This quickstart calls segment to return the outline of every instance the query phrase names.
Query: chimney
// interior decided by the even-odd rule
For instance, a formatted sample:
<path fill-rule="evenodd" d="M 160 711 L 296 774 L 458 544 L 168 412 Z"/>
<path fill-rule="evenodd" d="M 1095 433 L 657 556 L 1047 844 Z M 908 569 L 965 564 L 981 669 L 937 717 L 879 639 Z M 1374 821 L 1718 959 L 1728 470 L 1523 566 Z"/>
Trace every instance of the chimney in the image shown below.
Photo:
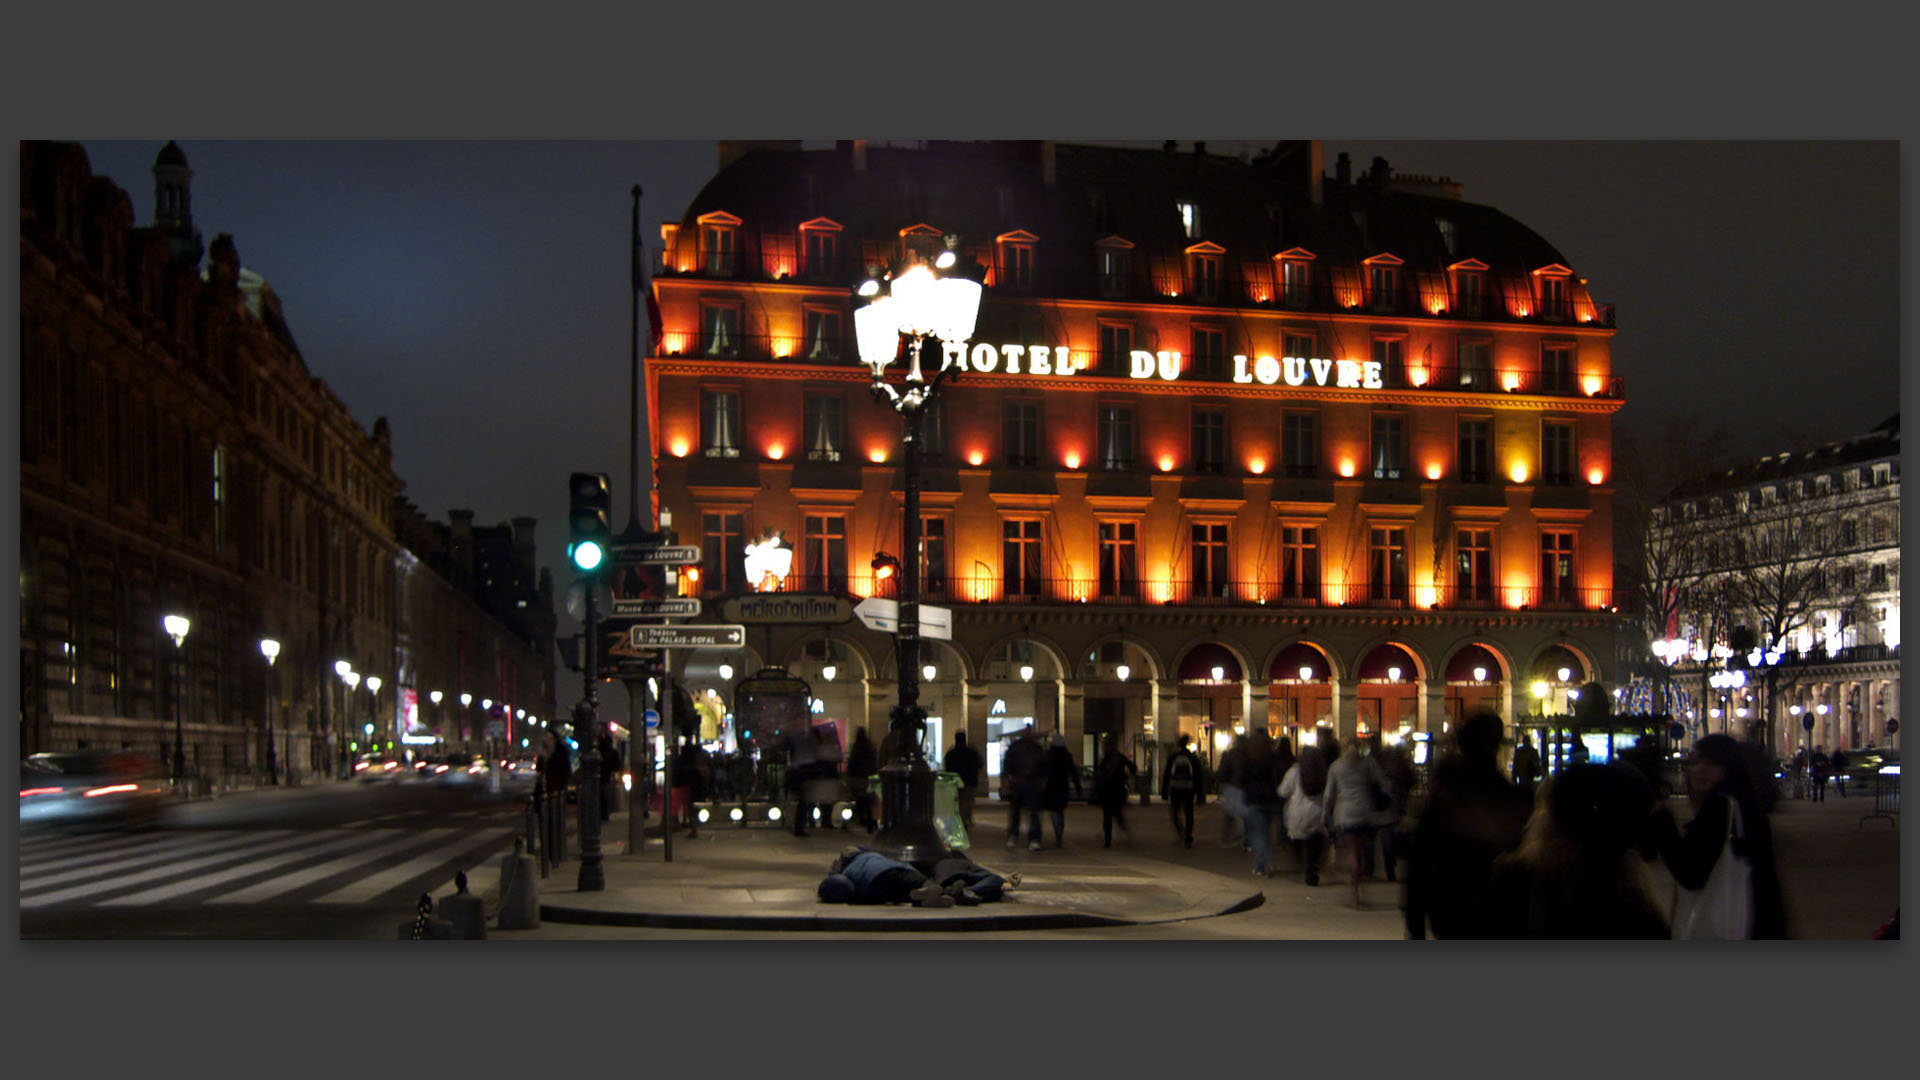
<path fill-rule="evenodd" d="M 1388 190 L 1391 171 L 1389 164 L 1385 158 L 1377 156 L 1372 159 L 1369 175 L 1369 180 L 1374 191 L 1383 194 Z"/>
<path fill-rule="evenodd" d="M 1336 160 L 1336 181 L 1339 185 L 1346 186 L 1351 183 L 1351 163 L 1349 154 L 1341 151 Z"/>
<path fill-rule="evenodd" d="M 1316 206 L 1321 205 L 1323 192 L 1324 146 L 1322 140 L 1315 139 L 1309 141 L 1309 157 L 1307 172 L 1311 203 Z"/>
<path fill-rule="evenodd" d="M 1041 142 L 1041 150 L 1043 183 L 1048 187 L 1054 187 L 1056 180 L 1056 143 L 1051 140 Z"/>
<path fill-rule="evenodd" d="M 851 148 L 853 169 L 855 173 L 865 173 L 867 164 L 867 140 L 852 140 Z"/>

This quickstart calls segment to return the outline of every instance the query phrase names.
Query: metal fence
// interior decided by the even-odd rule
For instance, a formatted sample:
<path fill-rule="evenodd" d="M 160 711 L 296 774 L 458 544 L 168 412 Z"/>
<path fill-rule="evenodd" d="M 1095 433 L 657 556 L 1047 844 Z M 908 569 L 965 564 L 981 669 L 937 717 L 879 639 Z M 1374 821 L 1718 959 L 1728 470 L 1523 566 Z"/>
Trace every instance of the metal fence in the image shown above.
<path fill-rule="evenodd" d="M 1863 826 L 1866 820 L 1883 819 L 1896 826 L 1900 800 L 1900 776 L 1898 772 L 1883 772 L 1874 776 L 1874 806 L 1872 812 L 1861 817 L 1859 824 Z"/>

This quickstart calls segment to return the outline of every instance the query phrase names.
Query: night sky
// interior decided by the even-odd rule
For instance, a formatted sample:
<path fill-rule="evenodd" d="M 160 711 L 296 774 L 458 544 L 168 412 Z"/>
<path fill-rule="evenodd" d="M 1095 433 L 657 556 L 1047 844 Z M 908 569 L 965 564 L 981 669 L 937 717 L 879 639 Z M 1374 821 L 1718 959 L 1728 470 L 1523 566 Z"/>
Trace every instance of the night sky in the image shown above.
<path fill-rule="evenodd" d="M 430 519 L 466 507 L 485 525 L 528 514 L 538 518 L 541 555 L 562 585 L 566 473 L 590 468 L 614 475 L 616 529 L 627 520 L 630 187 L 642 184 L 641 235 L 650 252 L 659 245 L 659 223 L 677 219 L 716 166 L 714 142 L 187 142 L 194 221 L 206 240 L 232 233 L 244 264 L 272 283 L 310 370 L 333 388 L 365 428 L 387 416 L 405 493 Z M 1495 206 L 1541 233 L 1617 312 L 1614 369 L 1627 379 L 1623 425 L 1653 432 L 1677 420 L 1726 431 L 1752 456 L 1865 431 L 1898 409 L 1898 144 L 1891 142 L 1326 142 L 1326 171 L 1347 151 L 1357 176 L 1379 155 L 1401 173 L 1445 175 L 1464 184 L 1467 200 Z M 84 142 L 94 169 L 130 192 L 139 224 L 152 222 L 151 162 L 164 141 Z M 1237 153 L 1260 144 L 1209 140 L 1211 153 Z"/>

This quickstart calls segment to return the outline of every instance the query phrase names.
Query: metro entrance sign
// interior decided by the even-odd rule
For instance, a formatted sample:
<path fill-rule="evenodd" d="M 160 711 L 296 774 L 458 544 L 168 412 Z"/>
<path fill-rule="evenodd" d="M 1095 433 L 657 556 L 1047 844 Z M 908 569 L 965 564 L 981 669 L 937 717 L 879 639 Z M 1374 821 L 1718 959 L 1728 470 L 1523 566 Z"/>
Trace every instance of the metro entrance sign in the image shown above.
<path fill-rule="evenodd" d="M 886 633 L 896 632 L 899 625 L 899 605 L 895 600 L 871 596 L 854 607 L 854 613 L 867 628 Z M 943 640 L 951 640 L 952 609 L 923 603 L 918 606 L 919 631 L 922 637 Z"/>
<path fill-rule="evenodd" d="M 743 646 L 745 642 L 745 627 L 737 624 L 683 625 L 639 625 L 630 626 L 628 643 L 630 648 L 637 650 L 648 648 L 731 648 Z"/>

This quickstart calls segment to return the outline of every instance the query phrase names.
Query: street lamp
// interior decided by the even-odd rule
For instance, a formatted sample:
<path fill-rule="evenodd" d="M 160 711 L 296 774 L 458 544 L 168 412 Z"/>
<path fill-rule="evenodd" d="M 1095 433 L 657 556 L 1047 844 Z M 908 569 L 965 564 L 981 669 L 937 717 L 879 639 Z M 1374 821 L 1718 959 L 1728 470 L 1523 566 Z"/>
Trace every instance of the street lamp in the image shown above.
<path fill-rule="evenodd" d="M 371 694 L 369 728 L 368 732 L 371 750 L 375 744 L 374 739 L 380 732 L 379 717 L 378 694 L 382 681 L 378 676 L 370 675 L 366 677 L 365 682 Z"/>
<path fill-rule="evenodd" d="M 344 714 L 340 724 L 339 753 L 341 776 L 350 777 L 351 765 L 345 732 L 350 730 L 352 694 L 359 686 L 361 679 L 360 675 L 352 670 L 350 663 L 345 660 L 338 660 L 335 665 L 336 674 L 340 677 L 347 688 L 345 699 Z"/>
<path fill-rule="evenodd" d="M 904 521 L 896 639 L 899 695 L 889 723 L 903 752 L 881 769 L 882 829 L 873 845 L 909 862 L 930 862 L 948 850 L 932 826 L 934 776 L 920 743 L 926 715 L 919 703 L 919 594 L 921 582 L 920 459 L 925 409 L 953 369 L 945 363 L 929 382 L 921 368 L 922 349 L 929 338 L 938 338 L 948 350 L 960 350 L 972 336 L 981 301 L 982 285 L 957 273 L 957 237 L 948 237 L 947 246 L 931 267 L 917 259 L 884 284 L 877 275 L 859 286 L 857 293 L 871 301 L 855 312 L 856 338 L 862 363 L 871 368 L 871 392 L 903 416 Z M 908 365 L 901 390 L 885 382 L 885 372 L 900 356 L 902 335 L 907 341 Z"/>
<path fill-rule="evenodd" d="M 175 786 L 184 795 L 186 790 L 181 786 L 185 776 L 185 758 L 183 746 L 183 698 L 185 691 L 183 644 L 190 630 L 190 620 L 185 616 L 177 614 L 168 614 L 162 619 L 164 629 L 175 645 L 176 687 L 173 704 L 175 724 L 175 737 L 173 769 Z"/>
<path fill-rule="evenodd" d="M 271 638 L 262 638 L 259 643 L 259 649 L 269 665 L 265 708 L 262 727 L 266 748 L 266 762 L 271 782 L 277 786 L 280 780 L 278 761 L 276 755 L 272 727 L 272 717 L 275 694 L 275 662 L 281 650 L 281 642 Z"/>

